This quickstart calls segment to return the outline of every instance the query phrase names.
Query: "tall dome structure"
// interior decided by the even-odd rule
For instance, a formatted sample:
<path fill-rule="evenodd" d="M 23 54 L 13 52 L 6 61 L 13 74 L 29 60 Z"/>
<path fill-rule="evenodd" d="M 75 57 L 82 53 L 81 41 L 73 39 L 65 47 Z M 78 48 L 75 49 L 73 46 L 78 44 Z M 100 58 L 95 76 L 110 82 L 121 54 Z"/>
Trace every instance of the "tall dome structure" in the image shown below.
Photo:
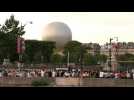
<path fill-rule="evenodd" d="M 42 40 L 48 41 L 52 41 L 56 42 L 56 47 L 59 48 L 63 48 L 64 46 L 67 42 L 72 40 L 72 33 L 70 29 L 65 23 L 59 22 L 53 22 L 49 24 L 48 24 L 45 28 L 42 35 Z"/>

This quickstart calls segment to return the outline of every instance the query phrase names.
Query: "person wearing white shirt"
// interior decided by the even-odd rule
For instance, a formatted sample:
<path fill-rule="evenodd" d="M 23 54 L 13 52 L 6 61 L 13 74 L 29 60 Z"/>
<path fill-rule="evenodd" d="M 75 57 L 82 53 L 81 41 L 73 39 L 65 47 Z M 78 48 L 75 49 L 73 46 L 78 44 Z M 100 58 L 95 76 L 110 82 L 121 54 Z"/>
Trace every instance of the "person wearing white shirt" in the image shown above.
<path fill-rule="evenodd" d="M 118 76 L 118 73 L 115 73 L 115 77 L 117 80 Z"/>
<path fill-rule="evenodd" d="M 31 78 L 30 72 L 27 72 L 27 77 L 30 78 Z"/>
<path fill-rule="evenodd" d="M 86 77 L 86 73 L 85 72 L 81 75 L 84 77 Z"/>
<path fill-rule="evenodd" d="M 65 77 L 69 77 L 71 75 L 67 72 L 64 73 Z"/>
<path fill-rule="evenodd" d="M 89 77 L 89 72 L 87 72 L 86 76 Z"/>
<path fill-rule="evenodd" d="M 72 72 L 72 77 L 76 76 L 75 75 L 75 72 Z"/>
<path fill-rule="evenodd" d="M 127 73 L 127 77 L 129 80 L 130 77 L 130 73 L 128 71 Z"/>
<path fill-rule="evenodd" d="M 52 77 L 55 77 L 56 76 L 56 72 L 54 70 L 52 73 Z"/>
<path fill-rule="evenodd" d="M 64 74 L 65 78 L 67 76 L 67 72 L 65 72 Z"/>
<path fill-rule="evenodd" d="M 41 77 L 44 77 L 44 72 L 45 71 L 41 70 Z"/>
<path fill-rule="evenodd" d="M 100 72 L 99 77 L 102 78 L 104 77 L 104 72 Z"/>

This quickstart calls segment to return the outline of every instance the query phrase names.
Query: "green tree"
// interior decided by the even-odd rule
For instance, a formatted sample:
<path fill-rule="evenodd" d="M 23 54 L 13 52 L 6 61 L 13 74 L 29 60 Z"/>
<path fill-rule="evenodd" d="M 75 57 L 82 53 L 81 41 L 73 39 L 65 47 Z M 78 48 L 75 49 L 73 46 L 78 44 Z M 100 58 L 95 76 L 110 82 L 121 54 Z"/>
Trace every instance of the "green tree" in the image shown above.
<path fill-rule="evenodd" d="M 34 62 L 37 63 L 43 63 L 43 57 L 41 51 L 37 51 L 34 56 Z"/>
<path fill-rule="evenodd" d="M 4 52 L 6 48 L 4 41 L 5 42 L 4 40 L 6 39 L 6 34 L 5 36 L 4 32 L 0 31 L 0 62 L 2 62 L 5 56 L 6 56 Z"/>
<path fill-rule="evenodd" d="M 55 48 L 56 48 L 56 43 L 55 42 L 47 41 L 42 41 L 41 44 L 41 50 L 44 60 L 45 63 L 51 63 L 51 57 L 53 53 Z"/>
<path fill-rule="evenodd" d="M 65 45 L 64 49 L 64 53 L 65 57 L 64 61 L 68 61 L 67 60 L 68 51 L 69 53 L 70 57 L 69 55 L 70 59 L 70 62 L 75 63 L 79 63 L 79 61 L 81 53 L 81 43 L 77 41 L 70 41 Z"/>
<path fill-rule="evenodd" d="M 97 62 L 104 63 L 106 63 L 107 59 L 107 56 L 103 54 L 96 54 L 95 56 L 97 60 Z"/>
<path fill-rule="evenodd" d="M 27 40 L 25 41 L 26 51 L 25 52 L 28 57 L 27 58 L 28 62 L 30 63 L 34 62 L 34 58 L 35 54 L 39 51 L 37 50 L 40 50 L 40 48 L 39 44 L 37 40 Z"/>
<path fill-rule="evenodd" d="M 52 84 L 53 82 L 54 84 L 53 80 L 48 79 L 50 78 L 44 77 L 46 78 L 37 79 L 32 81 L 31 85 L 36 87 L 41 86 L 39 87 L 46 86 L 51 86 Z"/>
<path fill-rule="evenodd" d="M 97 63 L 97 58 L 94 56 L 88 53 L 85 53 L 83 59 L 84 65 L 96 65 Z"/>
<path fill-rule="evenodd" d="M 127 54 L 119 55 L 118 54 L 117 60 L 124 61 L 130 61 L 134 60 L 134 55 L 133 54 L 125 53 Z"/>
<path fill-rule="evenodd" d="M 14 15 L 11 15 L 10 18 L 5 21 L 4 26 L 3 24 L 0 30 L 0 36 L 2 36 L 0 39 L 0 43 L 1 41 L 0 46 L 1 50 L 0 50 L 2 59 L 4 58 L 8 58 L 12 61 L 14 61 L 18 59 L 18 54 L 16 52 L 16 41 L 17 37 L 21 35 L 21 36 L 25 33 L 24 28 L 25 27 L 21 25 L 20 27 L 19 24 L 20 22 L 19 21 L 15 19 Z"/>
<path fill-rule="evenodd" d="M 36 64 L 36 62 L 39 63 L 49 63 L 51 59 L 51 55 L 53 54 L 53 50 L 55 47 L 55 43 L 53 42 L 44 41 L 32 40 L 27 40 L 25 41 L 26 47 L 26 51 L 25 52 L 28 57 L 27 56 L 27 61 L 28 59 L 30 64 L 31 63 L 35 62 Z M 43 56 L 43 60 L 42 58 Z"/>
<path fill-rule="evenodd" d="M 52 63 L 58 65 L 62 64 L 63 58 L 64 57 L 59 54 L 53 54 L 51 58 Z"/>

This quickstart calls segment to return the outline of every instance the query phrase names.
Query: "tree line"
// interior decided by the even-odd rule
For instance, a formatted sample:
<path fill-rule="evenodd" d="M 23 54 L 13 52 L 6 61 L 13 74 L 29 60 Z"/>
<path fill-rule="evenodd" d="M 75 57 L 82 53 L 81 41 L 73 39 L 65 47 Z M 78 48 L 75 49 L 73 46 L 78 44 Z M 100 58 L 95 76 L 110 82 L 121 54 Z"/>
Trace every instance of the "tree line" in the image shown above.
<path fill-rule="evenodd" d="M 26 49 L 24 53 L 23 52 L 22 61 L 25 63 L 47 63 L 58 64 L 62 64 L 67 63 L 68 54 L 69 52 L 69 61 L 72 63 L 88 65 L 94 65 L 99 63 L 97 62 L 101 62 L 105 63 L 107 59 L 107 56 L 97 53 L 94 55 L 91 54 L 87 52 L 87 49 L 90 49 L 82 45 L 83 44 L 77 41 L 70 41 L 64 46 L 63 51 L 63 55 L 59 54 L 56 47 L 55 42 L 49 41 L 30 40 L 25 40 L 25 47 Z M 1 24 L 0 31 L 0 62 L 3 62 L 3 59 L 8 58 L 12 63 L 19 60 L 19 56 L 16 51 L 17 39 L 18 36 L 23 36 L 25 33 L 24 28 L 25 30 L 25 25 L 22 25 L 19 21 L 15 19 L 14 15 L 11 15 L 9 19 L 8 18 L 2 26 Z"/>

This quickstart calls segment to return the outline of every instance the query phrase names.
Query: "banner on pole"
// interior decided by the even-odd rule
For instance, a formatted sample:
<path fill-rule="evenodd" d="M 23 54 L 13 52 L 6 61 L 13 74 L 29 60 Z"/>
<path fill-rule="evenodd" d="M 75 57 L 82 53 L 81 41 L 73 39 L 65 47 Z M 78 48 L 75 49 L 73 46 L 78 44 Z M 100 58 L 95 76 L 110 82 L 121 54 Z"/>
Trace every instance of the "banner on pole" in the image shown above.
<path fill-rule="evenodd" d="M 17 40 L 17 53 L 19 54 L 24 53 L 25 49 L 25 42 L 24 38 L 18 37 Z"/>

